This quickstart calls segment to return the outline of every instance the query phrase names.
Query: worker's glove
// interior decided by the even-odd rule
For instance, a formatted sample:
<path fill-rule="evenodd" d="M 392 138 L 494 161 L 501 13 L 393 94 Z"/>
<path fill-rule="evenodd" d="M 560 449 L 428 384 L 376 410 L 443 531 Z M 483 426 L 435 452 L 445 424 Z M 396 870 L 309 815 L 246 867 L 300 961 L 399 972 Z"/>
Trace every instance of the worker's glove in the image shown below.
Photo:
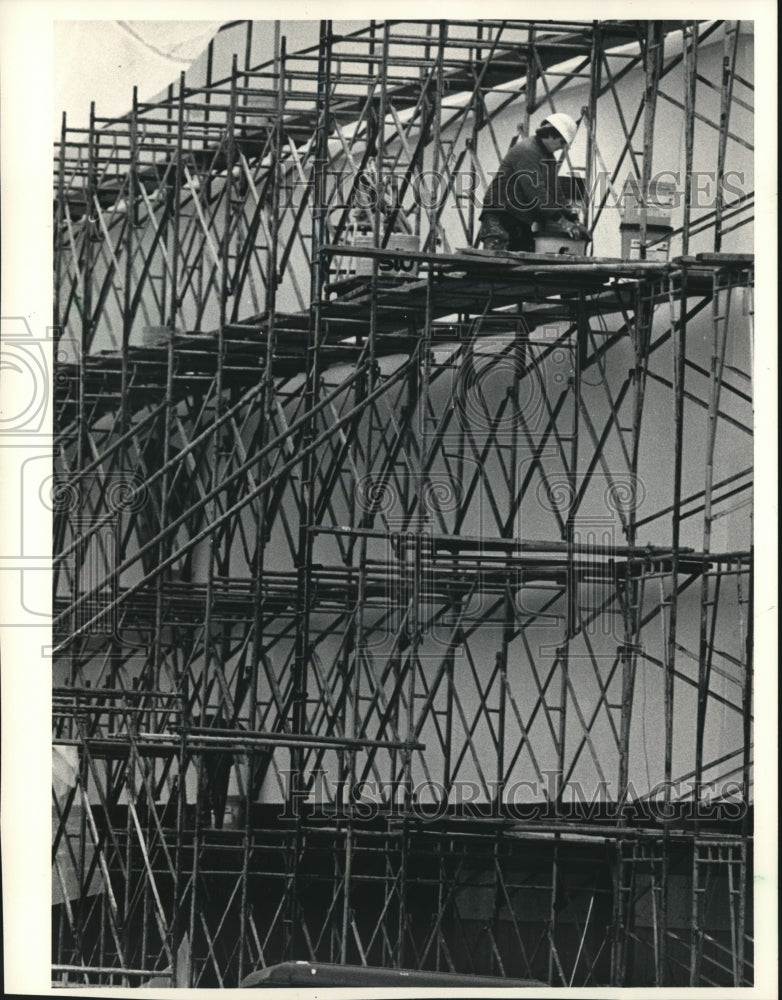
<path fill-rule="evenodd" d="M 589 240 L 590 236 L 588 231 L 580 222 L 567 220 L 562 223 L 562 227 L 569 238 L 573 240 Z"/>

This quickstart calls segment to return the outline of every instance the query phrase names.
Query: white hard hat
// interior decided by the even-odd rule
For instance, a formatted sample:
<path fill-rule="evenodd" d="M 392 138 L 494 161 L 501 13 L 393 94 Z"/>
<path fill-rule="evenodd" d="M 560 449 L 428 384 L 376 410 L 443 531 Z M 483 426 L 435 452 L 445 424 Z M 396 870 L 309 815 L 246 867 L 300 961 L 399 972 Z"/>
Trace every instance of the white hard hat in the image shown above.
<path fill-rule="evenodd" d="M 569 145 L 573 142 L 578 128 L 577 124 L 570 116 L 565 113 L 555 113 L 546 117 L 541 123 L 542 126 L 548 124 L 556 129 Z"/>

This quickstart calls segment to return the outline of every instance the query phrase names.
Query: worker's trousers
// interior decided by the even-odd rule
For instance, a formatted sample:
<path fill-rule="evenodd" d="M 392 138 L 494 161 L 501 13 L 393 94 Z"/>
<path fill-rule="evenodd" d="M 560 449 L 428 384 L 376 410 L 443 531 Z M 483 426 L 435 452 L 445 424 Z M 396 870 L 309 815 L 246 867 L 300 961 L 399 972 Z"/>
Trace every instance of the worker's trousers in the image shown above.
<path fill-rule="evenodd" d="M 484 211 L 481 216 L 481 226 L 477 237 L 482 243 L 485 250 L 502 250 L 534 252 L 535 247 L 534 236 L 530 225 L 522 222 L 505 212 Z"/>

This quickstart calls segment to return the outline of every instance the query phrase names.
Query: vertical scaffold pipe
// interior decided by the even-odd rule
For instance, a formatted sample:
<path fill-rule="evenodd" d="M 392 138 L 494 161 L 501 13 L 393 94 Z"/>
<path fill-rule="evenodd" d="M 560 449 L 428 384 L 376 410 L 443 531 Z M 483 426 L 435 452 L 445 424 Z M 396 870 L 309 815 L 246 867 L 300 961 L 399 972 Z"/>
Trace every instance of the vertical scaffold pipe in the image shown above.
<path fill-rule="evenodd" d="M 673 343 L 674 449 L 673 488 L 671 524 L 671 547 L 672 551 L 669 595 L 667 600 L 668 610 L 668 626 L 664 649 L 663 710 L 664 717 L 663 752 L 664 808 L 668 809 L 670 805 L 672 775 L 675 677 L 677 642 L 679 579 L 679 562 L 682 496 L 682 477 L 687 329 L 687 273 L 683 270 L 680 285 L 678 319 L 676 312 L 676 291 L 673 277 L 668 279 L 669 320 Z M 665 952 L 665 938 L 668 914 L 668 859 L 669 837 L 666 829 L 662 843 L 662 863 L 663 871 L 660 914 L 663 956 Z"/>
<path fill-rule="evenodd" d="M 738 962 L 739 984 L 744 985 L 747 978 L 745 968 L 748 963 L 745 955 L 746 943 L 747 904 L 751 902 L 752 881 L 751 874 L 752 869 L 748 857 L 753 831 L 750 804 L 751 796 L 752 706 L 754 651 L 754 512 L 750 505 L 749 530 L 750 542 L 748 568 L 748 584 L 745 643 L 745 667 L 742 690 L 742 733 L 743 743 L 742 766 L 742 801 L 744 812 L 742 821 L 743 865 L 740 893 L 739 948 Z M 752 364 L 753 352 L 754 326 L 753 296 L 754 290 L 754 272 L 750 270 L 747 277 L 747 298 L 746 309 L 748 320 L 748 336 L 750 348 L 750 378 L 755 377 Z M 739 594 L 739 606 L 741 606 L 741 594 Z M 736 577 L 741 582 L 741 573 Z"/>
<path fill-rule="evenodd" d="M 378 309 L 377 298 L 377 260 L 373 258 L 370 285 L 369 328 L 353 392 L 356 413 L 363 411 L 350 444 L 352 467 L 360 472 L 356 487 L 351 493 L 349 522 L 352 527 L 372 528 L 377 497 L 385 482 L 374 478 L 375 453 L 374 448 L 374 407 L 363 408 L 367 395 L 374 390 L 379 372 L 376 359 Z M 350 719 L 350 734 L 344 726 L 343 733 L 359 739 L 365 729 L 362 717 L 362 674 L 368 654 L 367 634 L 368 538 L 362 533 L 349 539 L 346 550 L 346 562 L 352 566 L 357 562 L 356 596 L 345 638 L 344 660 L 347 667 L 345 675 L 345 710 Z M 342 904 L 340 928 L 340 962 L 345 965 L 348 955 L 348 929 L 352 923 L 352 872 L 355 843 L 355 821 L 353 815 L 353 795 L 359 781 L 357 751 L 350 747 L 340 758 L 343 803 L 347 814 L 345 829 L 345 862 L 342 880 Z M 388 29 L 385 25 L 381 50 L 380 85 L 381 120 L 384 115 L 384 99 L 388 52 Z M 380 209 L 383 175 L 378 157 L 376 175 L 378 185 L 374 219 L 375 247 L 380 245 Z M 369 53 L 374 56 L 376 49 L 376 24 L 371 20 L 369 28 Z M 360 169 L 367 165 L 371 143 L 367 143 Z M 382 148 L 383 128 L 377 142 Z M 370 58 L 368 68 L 371 72 L 375 64 Z"/>
<path fill-rule="evenodd" d="M 682 231 L 682 254 L 686 256 L 689 252 L 693 183 L 694 139 L 698 53 L 698 23 L 694 21 L 686 25 L 683 31 L 684 117 L 685 139 L 685 156 Z M 683 315 L 686 315 L 686 303 L 683 298 L 684 306 Z"/>
<path fill-rule="evenodd" d="M 195 938 L 196 920 L 200 902 L 198 897 L 204 792 L 204 771 L 203 754 L 198 754 L 196 761 L 196 780 L 195 813 L 193 821 L 192 859 L 190 873 L 190 894 L 187 933 L 191 946 L 188 956 L 186 971 L 177 970 L 183 984 L 189 987 L 195 985 Z M 173 240 L 171 284 L 171 311 L 169 315 L 169 326 L 172 331 L 176 328 L 177 316 L 180 304 L 177 286 L 178 276 L 176 264 L 179 258 L 179 222 L 182 193 L 182 177 L 184 170 L 185 88 L 185 74 L 181 73 L 179 80 L 179 91 L 176 159 L 174 164 L 175 178 L 173 209 Z M 200 725 L 206 726 L 207 677 L 210 663 L 211 594 L 213 567 L 212 547 L 214 539 L 213 534 L 209 541 L 210 550 L 207 574 L 207 589 L 206 612 L 204 627 L 204 651 L 200 689 L 201 712 Z M 198 693 L 194 690 L 192 704 L 185 705 L 185 716 L 182 721 L 185 728 L 192 720 L 192 713 L 199 699 Z M 214 520 L 216 506 L 212 500 L 209 512 Z M 217 460 L 215 437 L 213 437 L 213 462 Z M 213 464 L 211 477 L 213 486 L 217 481 Z M 193 197 L 199 196 L 194 190 Z"/>
<path fill-rule="evenodd" d="M 444 162 L 441 176 L 441 147 L 443 79 L 444 67 L 444 54 L 447 35 L 447 22 L 441 20 L 438 24 L 438 40 L 435 64 L 435 77 L 434 110 L 432 122 L 432 156 L 431 173 L 433 188 L 428 210 L 429 218 L 429 228 L 423 250 L 436 253 L 438 243 L 439 217 L 446 198 L 442 191 L 447 184 L 446 173 L 446 166 Z"/>
<path fill-rule="evenodd" d="M 596 136 L 598 97 L 601 83 L 602 57 L 602 38 L 600 22 L 592 21 L 592 39 L 590 61 L 590 79 L 589 102 L 585 109 L 587 120 L 587 137 L 585 171 L 585 181 L 587 204 L 587 213 L 586 226 L 591 229 L 595 221 L 593 194 L 597 178 L 597 145 Z"/>
<path fill-rule="evenodd" d="M 634 331 L 634 366 L 632 383 L 634 388 L 632 427 L 632 440 L 629 469 L 630 479 L 630 500 L 625 529 L 628 546 L 636 546 L 636 527 L 638 502 L 641 494 L 639 466 L 648 363 L 654 311 L 652 286 L 642 279 L 636 292 Z M 619 759 L 619 800 L 624 801 L 627 791 L 629 776 L 630 738 L 637 663 L 637 651 L 639 646 L 644 594 L 644 569 L 638 579 L 636 562 L 627 566 L 623 589 L 623 639 L 621 652 L 622 668 L 622 690 Z"/>
<path fill-rule="evenodd" d="M 274 31 L 273 79 L 275 83 L 275 116 L 271 131 L 269 217 L 269 240 L 267 250 L 266 314 L 267 318 L 265 361 L 259 404 L 260 417 L 259 444 L 262 450 L 269 442 L 275 404 L 274 364 L 276 351 L 276 308 L 278 281 L 279 204 L 280 200 L 285 73 L 286 40 L 280 33 L 280 22 L 275 20 Z M 256 522 L 256 539 L 252 574 L 253 626 L 248 691 L 247 729 L 251 732 L 257 728 L 258 694 L 261 661 L 263 656 L 264 586 L 267 547 L 271 534 L 271 521 L 268 492 L 259 495 Z M 260 755 L 257 749 L 250 748 L 248 758 L 247 782 L 243 804 L 243 831 L 239 942 L 238 981 L 242 981 L 248 961 L 249 936 L 248 928 L 252 926 L 252 900 L 250 892 L 250 865 L 253 840 L 253 805 L 262 780 Z M 263 480 L 268 473 L 268 461 L 262 458 L 259 462 L 258 479 Z"/>
<path fill-rule="evenodd" d="M 647 26 L 645 53 L 645 84 L 643 108 L 644 113 L 642 171 L 641 184 L 641 212 L 639 240 L 640 244 L 640 259 L 646 259 L 647 215 L 650 182 L 652 175 L 654 144 L 655 114 L 664 48 L 665 36 L 662 21 L 648 21 Z"/>
<path fill-rule="evenodd" d="M 713 649 L 713 637 L 719 591 L 720 575 L 716 577 L 714 599 L 710 600 L 708 557 L 712 544 L 714 466 L 720 413 L 719 409 L 732 301 L 733 279 L 731 275 L 723 275 L 720 270 L 714 270 L 712 304 L 712 352 L 710 370 L 708 421 L 704 494 L 703 550 L 704 562 L 702 570 L 698 697 L 698 708 L 696 724 L 696 745 L 695 782 L 698 796 L 703 778 L 703 745 Z"/>
<path fill-rule="evenodd" d="M 724 202 L 724 189 L 722 181 L 724 177 L 733 93 L 734 76 L 740 28 L 740 22 L 726 21 L 724 29 L 723 52 L 720 94 L 720 111 L 716 176 L 717 180 L 715 212 L 714 243 L 714 252 L 720 252 L 722 247 Z"/>
<path fill-rule="evenodd" d="M 297 553 L 297 585 L 296 630 L 292 692 L 292 732 L 301 735 L 307 732 L 307 700 L 308 662 L 312 652 L 310 640 L 310 614 L 313 590 L 312 570 L 313 534 L 318 456 L 311 446 L 315 440 L 316 418 L 314 411 L 319 391 L 320 375 L 320 349 L 322 337 L 322 289 L 328 264 L 323 254 L 326 210 L 326 177 L 328 166 L 328 136 L 330 109 L 332 25 L 330 21 L 322 20 L 319 30 L 318 69 L 316 103 L 316 130 L 314 148 L 312 210 L 311 249 L 310 314 L 303 403 L 305 419 L 301 445 L 303 454 Z M 292 845 L 289 855 L 285 903 L 283 955 L 289 960 L 297 956 L 298 893 L 298 867 L 303 839 L 302 796 L 304 788 L 305 747 L 298 745 L 291 750 L 291 769 L 288 796 L 295 815 Z"/>
<path fill-rule="evenodd" d="M 85 211 L 83 237 L 81 322 L 78 364 L 78 398 L 76 464 L 75 472 L 79 475 L 84 467 L 87 439 L 85 368 L 92 337 L 92 216 L 97 195 L 96 167 L 95 104 L 91 102 L 90 108 L 87 157 L 87 179 L 85 193 Z M 83 945 L 86 921 L 87 885 L 85 880 L 87 827 L 86 810 L 82 808 L 79 823 L 79 838 L 77 870 L 78 896 L 74 908 L 74 935 L 79 953 L 83 955 Z M 70 683 L 77 686 L 83 679 L 81 657 L 84 640 L 72 643 L 69 658 Z M 71 593 L 75 598 L 82 590 L 82 563 L 84 556 L 80 546 L 76 549 L 71 580 Z M 82 797 L 86 799 L 87 775 L 86 754 L 81 753 L 79 763 L 79 783 Z M 77 629 L 78 616 L 71 615 L 70 628 Z M 74 537 L 81 530 L 78 524 L 71 524 Z M 74 264 L 79 268 L 79 260 Z"/>
<path fill-rule="evenodd" d="M 748 904 L 750 921 L 752 916 L 751 901 L 752 884 L 751 869 L 748 858 L 753 830 L 750 804 L 751 788 L 752 691 L 753 681 L 754 597 L 754 545 L 750 545 L 748 570 L 749 580 L 747 607 L 747 619 L 745 673 L 742 691 L 743 750 L 742 761 L 742 804 L 744 810 L 742 820 L 743 861 L 742 876 L 739 888 L 740 896 L 740 913 L 738 939 L 738 985 L 747 984 L 746 929 Z M 750 520 L 750 535 L 752 538 L 752 514 Z"/>
<path fill-rule="evenodd" d="M 527 67 L 527 73 L 525 87 L 525 98 L 522 125 L 525 139 L 530 135 L 530 117 L 537 108 L 538 61 L 537 57 L 536 46 L 537 29 L 533 24 L 528 30 Z M 535 58 L 530 58 L 531 54 Z"/>
<path fill-rule="evenodd" d="M 65 242 L 63 234 L 66 214 L 65 201 L 65 178 L 67 127 L 67 116 L 64 110 L 62 114 L 60 133 L 60 143 L 57 172 L 57 192 L 55 222 L 54 264 L 53 316 L 52 320 L 56 337 L 61 340 L 65 332 L 61 307 L 61 291 L 63 276 L 63 259 L 65 251 Z"/>
<path fill-rule="evenodd" d="M 169 515 L 171 478 L 168 466 L 171 456 L 171 429 L 174 411 L 173 390 L 174 355 L 174 327 L 169 327 L 166 345 L 166 383 L 164 404 L 160 418 L 163 422 L 162 469 L 160 492 L 160 529 L 164 529 Z M 177 964 L 179 960 L 177 945 L 183 931 L 179 900 L 181 885 L 183 848 L 180 821 L 177 826 L 173 884 L 173 897 L 167 932 L 167 945 L 172 957 L 172 983 L 178 983 Z M 164 618 L 164 582 L 171 574 L 167 572 L 158 575 L 155 580 L 155 621 L 152 648 L 152 674 L 150 685 L 153 690 L 160 690 L 165 654 L 163 638 Z M 137 93 L 135 87 L 131 120 L 132 152 L 128 211 L 135 213 L 136 194 L 133 184 L 137 167 L 138 128 L 137 109 Z M 181 814 L 183 807 L 185 758 L 182 751 L 178 756 L 177 815 Z M 156 561 L 159 566 L 170 549 L 170 543 L 160 535 Z M 123 348 L 123 366 L 127 365 L 127 340 Z M 126 318 L 129 339 L 133 316 Z M 127 253 L 130 258 L 132 241 L 129 236 Z M 132 275 L 130 259 L 128 265 L 128 284 Z M 124 424 L 120 430 L 123 435 L 128 431 Z M 126 405 L 123 390 L 122 405 Z M 180 749 L 184 751 L 183 742 Z"/>

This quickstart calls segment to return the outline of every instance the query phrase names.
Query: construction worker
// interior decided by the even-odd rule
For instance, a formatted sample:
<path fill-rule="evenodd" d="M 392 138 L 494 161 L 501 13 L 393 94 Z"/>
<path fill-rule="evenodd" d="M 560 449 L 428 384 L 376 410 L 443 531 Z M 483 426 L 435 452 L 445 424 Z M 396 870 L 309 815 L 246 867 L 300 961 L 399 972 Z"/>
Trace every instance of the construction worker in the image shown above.
<path fill-rule="evenodd" d="M 579 221 L 577 211 L 557 204 L 557 176 L 558 162 L 555 158 L 556 153 L 569 147 L 577 131 L 577 123 L 566 113 L 554 113 L 543 119 L 533 136 L 519 140 L 510 149 L 501 162 L 499 168 L 486 193 L 480 218 L 481 225 L 478 237 L 486 250 L 534 251 L 535 247 L 532 225 L 536 222 L 544 226 L 548 223 L 556 223 L 571 239 L 588 238 L 588 234 Z"/>

